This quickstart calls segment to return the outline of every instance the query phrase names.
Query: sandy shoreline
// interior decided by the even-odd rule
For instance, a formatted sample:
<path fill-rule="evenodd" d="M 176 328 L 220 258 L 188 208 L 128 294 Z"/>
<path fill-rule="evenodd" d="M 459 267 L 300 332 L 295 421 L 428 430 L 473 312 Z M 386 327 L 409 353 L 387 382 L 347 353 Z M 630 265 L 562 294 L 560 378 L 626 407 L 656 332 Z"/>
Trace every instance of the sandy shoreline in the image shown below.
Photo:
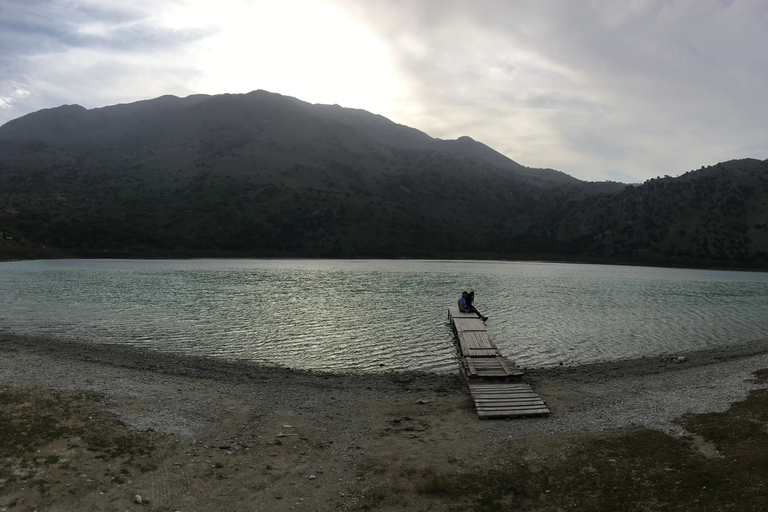
<path fill-rule="evenodd" d="M 213 456 L 223 456 L 219 446 L 231 447 L 228 458 L 243 457 L 238 470 L 246 464 L 261 464 L 259 484 L 233 491 L 232 502 L 263 502 L 262 510 L 354 510 L 365 494 L 365 480 L 357 475 L 361 464 L 420 464 L 443 459 L 484 460 L 484 453 L 501 444 L 521 440 L 529 447 L 560 443 L 569 436 L 643 427 L 677 435 L 686 433 L 676 420 L 688 413 L 719 412 L 761 386 L 751 377 L 754 371 L 768 367 L 768 340 L 684 354 L 685 362 L 671 356 L 528 371 L 523 380 L 536 388 L 552 410 L 550 417 L 519 420 L 478 420 L 460 374 L 390 373 L 367 375 L 314 373 L 150 352 L 128 347 L 85 344 L 0 334 L 0 387 L 97 393 L 100 405 L 133 430 L 170 434 L 180 444 L 213 450 Z M 217 482 L 208 483 L 204 494 L 195 494 L 196 486 L 168 475 L 161 493 L 156 475 L 143 481 L 138 475 L 131 489 L 118 486 L 92 495 L 94 506 L 111 511 L 100 499 L 104 496 L 117 496 L 114 510 L 125 510 L 125 500 L 142 485 L 158 510 L 216 510 L 216 500 L 209 498 Z M 188 455 L 180 464 L 191 467 L 203 456 Z M 233 473 L 230 478 L 244 478 L 245 473 Z M 385 472 L 380 478 L 395 478 Z"/>
<path fill-rule="evenodd" d="M 51 388 L 66 391 L 93 391 L 117 398 L 144 395 L 144 399 L 153 400 L 151 389 L 187 385 L 195 381 L 215 382 L 224 389 L 246 385 L 268 396 L 261 397 L 264 406 L 277 407 L 288 400 L 278 394 L 305 393 L 322 395 L 332 390 L 370 394 L 376 400 L 406 400 L 417 395 L 469 396 L 458 368 L 455 373 L 439 374 L 424 372 L 386 372 L 371 374 L 312 372 L 207 358 L 154 352 L 128 346 L 95 344 L 0 334 L 0 379 L 9 385 Z M 523 381 L 532 385 L 551 406 L 553 413 L 549 418 L 512 421 L 515 426 L 506 433 L 513 436 L 537 433 L 602 430 L 635 426 L 649 426 L 670 432 L 680 431 L 669 422 L 688 412 L 718 411 L 745 397 L 748 390 L 757 389 L 750 372 L 768 367 L 768 339 L 748 343 L 664 356 L 569 366 L 527 369 Z M 143 426 L 188 437 L 201 434 L 199 430 L 184 428 L 147 411 L 144 419 L 122 414 L 121 419 L 139 428 Z M 596 409 L 613 409 L 617 404 L 624 410 L 603 421 L 580 421 L 581 413 L 592 415 Z M 479 421 L 479 425 L 505 423 L 510 421 Z M 643 413 L 645 420 L 633 418 L 633 412 Z M 652 409 L 653 414 L 643 412 Z"/>

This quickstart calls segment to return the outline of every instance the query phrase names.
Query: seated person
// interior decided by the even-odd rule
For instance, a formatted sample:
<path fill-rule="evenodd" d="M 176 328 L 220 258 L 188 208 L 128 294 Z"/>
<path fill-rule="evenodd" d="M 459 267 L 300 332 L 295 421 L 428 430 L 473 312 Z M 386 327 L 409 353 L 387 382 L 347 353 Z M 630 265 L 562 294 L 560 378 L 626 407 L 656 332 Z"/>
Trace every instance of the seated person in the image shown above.
<path fill-rule="evenodd" d="M 474 313 L 484 321 L 486 321 L 488 317 L 483 316 L 474 306 L 470 305 L 467 301 L 469 294 L 465 291 L 464 291 L 458 301 L 458 307 L 460 312 L 465 313 Z"/>

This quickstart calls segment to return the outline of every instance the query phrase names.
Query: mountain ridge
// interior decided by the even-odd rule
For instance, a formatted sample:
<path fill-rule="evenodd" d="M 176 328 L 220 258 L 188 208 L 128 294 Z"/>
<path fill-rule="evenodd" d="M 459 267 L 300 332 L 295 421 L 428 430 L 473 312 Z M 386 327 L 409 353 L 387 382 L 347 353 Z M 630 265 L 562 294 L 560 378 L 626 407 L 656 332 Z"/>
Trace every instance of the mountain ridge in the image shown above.
<path fill-rule="evenodd" d="M 525 167 L 468 136 L 445 141 L 370 112 L 333 105 L 316 105 L 265 90 L 243 94 L 170 96 L 94 109 L 71 105 L 37 111 L 0 126 L 0 231 L 14 234 L 15 248 L 54 248 L 72 254 L 198 254 L 202 252 L 278 256 L 420 257 L 457 255 L 707 265 L 765 266 L 768 243 L 763 234 L 768 178 L 768 163 L 760 161 L 732 161 L 694 171 L 678 178 L 654 180 L 635 186 L 609 182 L 583 182 L 557 170 Z"/>
<path fill-rule="evenodd" d="M 419 130 L 392 121 L 382 116 L 359 109 L 351 109 L 333 105 L 314 105 L 288 96 L 257 90 L 247 94 L 194 95 L 183 98 L 170 95 L 132 103 L 88 109 L 78 105 L 65 105 L 28 114 L 0 126 L 0 141 L 8 141 L 19 137 L 58 146 L 62 149 L 71 150 L 83 144 L 83 134 L 97 141 L 108 139 L 112 135 L 112 143 L 119 142 L 113 139 L 148 127 L 140 123 L 158 123 L 157 115 L 167 115 L 171 110 L 177 113 L 186 110 L 182 117 L 186 120 L 196 119 L 209 126 L 197 126 L 198 129 L 227 125 L 232 130 L 245 123 L 241 109 L 248 109 L 249 119 L 259 119 L 261 123 L 250 128 L 260 128 L 278 112 L 282 116 L 293 115 L 302 110 L 321 122 L 324 128 L 333 123 L 346 130 L 350 127 L 383 146 L 419 150 L 433 150 L 438 147 L 450 148 L 462 145 L 457 154 L 471 149 L 475 155 L 492 164 L 522 170 L 527 168 L 468 136 L 453 140 L 436 139 Z M 125 123 L 122 132 L 114 133 L 103 126 L 121 119 Z M 548 173 L 573 182 L 579 181 L 557 170 Z M 166 131 L 180 127 L 160 124 Z M 236 103 L 229 101 L 235 98 L 245 100 Z"/>

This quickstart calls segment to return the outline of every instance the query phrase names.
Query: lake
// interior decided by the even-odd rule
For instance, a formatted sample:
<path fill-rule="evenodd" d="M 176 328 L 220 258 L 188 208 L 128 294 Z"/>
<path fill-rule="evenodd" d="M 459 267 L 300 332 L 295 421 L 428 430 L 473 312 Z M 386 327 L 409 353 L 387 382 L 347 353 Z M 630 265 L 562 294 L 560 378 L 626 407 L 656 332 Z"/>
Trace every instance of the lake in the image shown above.
<path fill-rule="evenodd" d="M 439 372 L 457 370 L 457 350 L 446 312 L 464 290 L 475 290 L 477 308 L 488 317 L 487 329 L 502 352 L 525 368 L 613 360 L 707 348 L 765 338 L 768 331 L 768 273 L 527 262 L 420 260 L 261 260 L 203 259 L 199 260 L 50 260 L 0 263 L 0 331 L 111 344 L 127 344 L 161 351 L 249 361 L 309 370 L 360 371 L 420 370 Z"/>

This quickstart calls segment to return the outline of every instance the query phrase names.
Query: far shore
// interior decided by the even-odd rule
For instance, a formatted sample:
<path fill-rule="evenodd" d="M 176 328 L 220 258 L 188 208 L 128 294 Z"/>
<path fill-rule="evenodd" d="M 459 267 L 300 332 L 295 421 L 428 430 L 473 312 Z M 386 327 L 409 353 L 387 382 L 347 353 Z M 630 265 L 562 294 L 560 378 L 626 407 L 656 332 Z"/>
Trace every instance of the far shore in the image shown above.
<path fill-rule="evenodd" d="M 224 509 L 293 510 L 450 510 L 455 500 L 432 490 L 424 475 L 476 470 L 491 471 L 502 457 L 521 457 L 530 468 L 559 467 L 567 453 L 592 445 L 592 440 L 645 430 L 683 440 L 689 435 L 680 419 L 692 414 L 720 413 L 764 385 L 757 382 L 752 373 L 768 367 L 768 339 L 690 353 L 601 363 L 528 370 L 523 379 L 539 392 L 553 412 L 547 417 L 518 420 L 478 420 L 460 372 L 441 374 L 415 372 L 364 374 L 342 374 L 302 371 L 154 352 L 129 347 L 0 334 L 0 397 L 21 396 L 12 420 L 22 421 L 24 411 L 38 410 L 37 415 L 59 406 L 69 414 L 83 406 L 83 428 L 109 432 L 117 440 L 131 431 L 130 439 L 156 448 L 127 455 L 98 456 L 100 447 L 79 450 L 85 434 L 63 441 L 40 441 L 40 455 L 55 463 L 24 467 L 22 451 L 0 462 L 0 510 L 14 502 L 22 508 L 67 509 L 67 504 L 114 511 L 130 509 L 137 494 L 145 497 L 153 510 L 218 510 Z M 714 449 L 706 443 L 690 448 L 704 453 Z M 387 489 L 399 489 L 407 501 L 389 495 Z M 42 487 L 30 484 L 33 479 L 45 482 Z M 142 466 L 140 456 L 153 461 Z M 535 505 L 543 498 L 529 497 Z"/>
<path fill-rule="evenodd" d="M 112 259 L 157 260 L 218 259 L 338 259 L 429 260 L 454 260 L 585 264 L 658 267 L 663 268 L 682 268 L 710 270 L 768 271 L 768 264 L 764 263 L 708 260 L 656 259 L 630 258 L 613 258 L 585 255 L 568 257 L 561 255 L 544 253 L 536 254 L 481 253 L 463 252 L 448 252 L 436 254 L 420 254 L 400 255 L 396 254 L 336 255 L 318 255 L 271 253 L 248 253 L 219 250 L 168 250 L 146 251 L 124 250 L 84 251 L 68 251 L 52 248 L 26 248 L 16 247 L 12 250 L 0 246 L 0 262 L 70 259 Z"/>

